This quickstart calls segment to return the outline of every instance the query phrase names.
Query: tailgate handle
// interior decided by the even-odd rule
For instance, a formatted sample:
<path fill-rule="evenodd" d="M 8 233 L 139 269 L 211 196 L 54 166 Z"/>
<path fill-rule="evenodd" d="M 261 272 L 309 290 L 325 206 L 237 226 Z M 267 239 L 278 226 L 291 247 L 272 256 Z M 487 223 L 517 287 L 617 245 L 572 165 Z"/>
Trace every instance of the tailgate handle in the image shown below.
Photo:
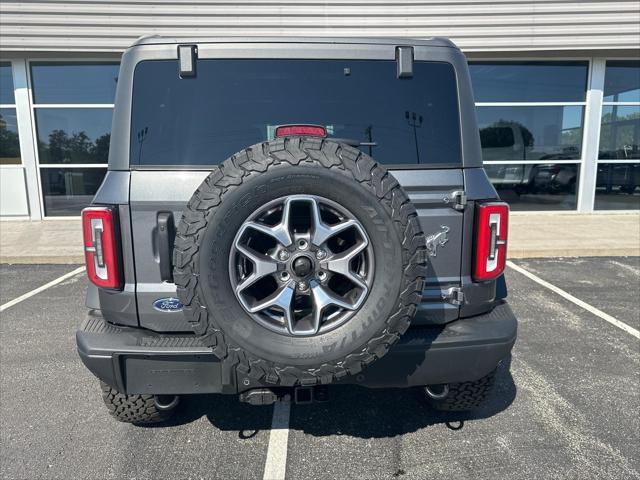
<path fill-rule="evenodd" d="M 175 229 L 172 212 L 160 212 L 157 217 L 158 249 L 161 281 L 173 282 L 173 275 L 172 254 L 175 235 Z"/>

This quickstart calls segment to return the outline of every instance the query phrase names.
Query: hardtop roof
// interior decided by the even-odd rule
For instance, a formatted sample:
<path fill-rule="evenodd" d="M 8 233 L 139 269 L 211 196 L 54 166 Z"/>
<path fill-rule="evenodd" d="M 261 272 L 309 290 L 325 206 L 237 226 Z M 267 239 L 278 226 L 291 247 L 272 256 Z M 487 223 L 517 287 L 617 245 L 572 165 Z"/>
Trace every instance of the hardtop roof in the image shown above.
<path fill-rule="evenodd" d="M 429 47 L 459 48 L 452 41 L 444 37 L 435 37 L 418 39 L 414 38 L 386 37 L 369 38 L 365 37 L 285 37 L 265 36 L 243 37 L 237 36 L 215 37 L 179 37 L 155 35 L 147 35 L 139 38 L 133 43 L 132 47 L 144 45 L 169 44 L 191 44 L 214 43 L 304 43 L 327 44 L 342 44 L 399 45 Z"/>

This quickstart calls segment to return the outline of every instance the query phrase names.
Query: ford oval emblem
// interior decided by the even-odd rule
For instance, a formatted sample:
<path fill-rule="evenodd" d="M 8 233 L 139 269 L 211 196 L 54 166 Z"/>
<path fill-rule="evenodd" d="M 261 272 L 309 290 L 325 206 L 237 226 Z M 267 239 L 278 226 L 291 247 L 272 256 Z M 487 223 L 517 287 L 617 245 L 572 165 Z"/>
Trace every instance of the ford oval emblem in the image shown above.
<path fill-rule="evenodd" d="M 153 303 L 153 307 L 157 310 L 163 312 L 177 312 L 182 311 L 183 305 L 178 298 L 162 298 L 157 300 Z"/>

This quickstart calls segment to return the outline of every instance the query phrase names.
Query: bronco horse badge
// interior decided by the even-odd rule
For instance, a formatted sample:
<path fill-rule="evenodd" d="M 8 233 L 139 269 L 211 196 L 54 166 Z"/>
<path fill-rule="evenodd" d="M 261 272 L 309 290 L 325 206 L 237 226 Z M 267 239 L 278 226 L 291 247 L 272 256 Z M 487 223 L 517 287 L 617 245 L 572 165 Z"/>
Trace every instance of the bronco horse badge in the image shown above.
<path fill-rule="evenodd" d="M 434 257 L 436 256 L 438 246 L 443 246 L 449 241 L 447 234 L 450 230 L 449 226 L 441 225 L 442 230 L 434 234 L 429 235 L 426 239 L 426 244 L 428 255 Z"/>

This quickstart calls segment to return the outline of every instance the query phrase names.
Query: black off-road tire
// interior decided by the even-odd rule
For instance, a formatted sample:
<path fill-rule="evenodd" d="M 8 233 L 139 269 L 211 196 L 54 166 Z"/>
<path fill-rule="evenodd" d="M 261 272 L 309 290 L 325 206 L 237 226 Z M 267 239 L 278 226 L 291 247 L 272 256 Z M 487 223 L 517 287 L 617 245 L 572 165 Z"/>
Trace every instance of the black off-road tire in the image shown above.
<path fill-rule="evenodd" d="M 449 394 L 443 399 L 434 399 L 424 393 L 430 405 L 437 410 L 444 411 L 468 411 L 476 409 L 486 400 L 492 389 L 495 378 L 495 371 L 475 381 L 449 384 Z M 433 389 L 437 392 L 441 391 L 442 386 L 434 386 Z"/>
<path fill-rule="evenodd" d="M 159 410 L 156 405 L 153 395 L 129 395 L 123 394 L 101 381 L 102 396 L 105 404 L 110 414 L 120 422 L 138 424 L 149 424 L 163 422 L 169 419 L 173 414 L 176 409 L 168 410 Z"/>
<path fill-rule="evenodd" d="M 426 272 L 425 238 L 418 221 L 415 208 L 394 177 L 367 155 L 355 148 L 331 140 L 316 138 L 290 137 L 257 144 L 234 155 L 215 168 L 195 192 L 184 211 L 177 230 L 174 253 L 174 278 L 185 315 L 194 330 L 222 361 L 223 382 L 231 382 L 240 377 L 246 386 L 253 381 L 283 386 L 328 384 L 347 375 L 358 374 L 363 368 L 385 355 L 407 329 L 421 300 Z M 346 206 L 350 209 L 358 208 L 371 227 L 373 221 L 387 222 L 373 234 L 389 239 L 386 252 L 390 266 L 379 265 L 381 271 L 394 269 L 394 280 L 386 279 L 385 292 L 379 286 L 374 302 L 369 302 L 372 292 L 356 315 L 369 315 L 344 335 L 337 337 L 342 326 L 329 333 L 324 343 L 315 338 L 294 337 L 286 341 L 274 337 L 275 333 L 258 326 L 244 311 L 230 289 L 228 274 L 229 250 L 223 251 L 236 233 L 242 220 L 280 191 L 280 195 L 305 193 L 351 196 L 360 200 Z M 356 328 L 369 336 L 355 346 Z M 379 323 L 384 315 L 382 326 L 371 336 L 368 332 Z M 215 271 L 226 270 L 226 281 Z M 353 325 L 355 316 L 345 324 Z"/>

